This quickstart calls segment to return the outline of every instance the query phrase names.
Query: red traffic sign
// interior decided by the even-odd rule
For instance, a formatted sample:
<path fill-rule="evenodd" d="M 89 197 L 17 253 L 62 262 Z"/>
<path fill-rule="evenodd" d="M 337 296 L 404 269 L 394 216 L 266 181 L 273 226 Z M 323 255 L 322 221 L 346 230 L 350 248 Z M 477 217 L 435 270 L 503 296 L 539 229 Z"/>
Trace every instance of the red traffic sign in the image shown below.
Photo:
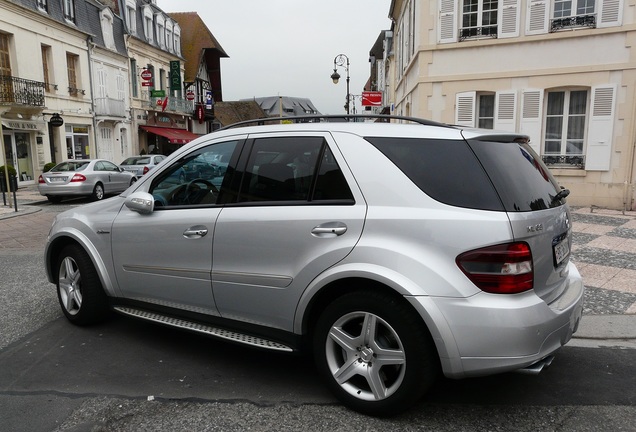
<path fill-rule="evenodd" d="M 147 80 L 153 79 L 152 78 L 152 73 L 150 70 L 146 69 L 144 69 L 141 73 L 140 75 L 142 79 Z"/>
<path fill-rule="evenodd" d="M 195 93 L 192 91 L 188 91 L 186 94 L 186 99 L 189 101 L 191 101 L 195 99 Z"/>

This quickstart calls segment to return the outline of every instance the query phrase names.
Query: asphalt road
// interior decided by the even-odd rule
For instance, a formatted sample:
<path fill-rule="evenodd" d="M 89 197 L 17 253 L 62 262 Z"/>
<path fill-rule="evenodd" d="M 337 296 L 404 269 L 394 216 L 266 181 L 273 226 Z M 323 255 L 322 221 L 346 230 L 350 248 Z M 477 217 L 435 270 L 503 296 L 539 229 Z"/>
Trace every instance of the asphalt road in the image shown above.
<path fill-rule="evenodd" d="M 457 381 L 440 379 L 426 398 L 413 409 L 397 417 L 384 419 L 363 416 L 343 408 L 326 390 L 316 377 L 312 361 L 308 358 L 256 350 L 115 315 L 108 321 L 98 326 L 82 328 L 71 325 L 62 317 L 53 286 L 45 280 L 42 263 L 42 251 L 37 247 L 0 251 L 0 431 L 361 431 L 635 431 L 636 417 L 636 349 L 566 347 L 559 352 L 552 365 L 538 376 L 511 374 Z"/>

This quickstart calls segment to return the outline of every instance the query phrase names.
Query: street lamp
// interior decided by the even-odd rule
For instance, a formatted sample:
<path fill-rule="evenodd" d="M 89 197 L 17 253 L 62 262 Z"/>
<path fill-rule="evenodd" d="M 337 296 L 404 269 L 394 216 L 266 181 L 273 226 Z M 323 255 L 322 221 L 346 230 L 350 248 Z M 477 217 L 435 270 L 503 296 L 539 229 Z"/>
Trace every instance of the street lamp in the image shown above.
<path fill-rule="evenodd" d="M 334 71 L 331 77 L 334 84 L 337 84 L 340 78 L 340 74 L 336 71 L 338 66 L 345 68 L 346 74 L 346 102 L 344 106 L 347 114 L 349 114 L 349 109 L 350 93 L 349 86 L 350 82 L 349 67 L 349 58 L 344 54 L 338 54 L 334 59 Z"/>

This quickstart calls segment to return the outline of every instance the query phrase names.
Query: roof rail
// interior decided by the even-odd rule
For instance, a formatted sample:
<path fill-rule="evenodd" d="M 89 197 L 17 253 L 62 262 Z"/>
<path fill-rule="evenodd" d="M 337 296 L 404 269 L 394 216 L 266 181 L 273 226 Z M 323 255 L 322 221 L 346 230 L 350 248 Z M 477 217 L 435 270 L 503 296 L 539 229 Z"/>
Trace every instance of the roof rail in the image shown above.
<path fill-rule="evenodd" d="M 332 122 L 362 122 L 366 119 L 376 119 L 377 122 L 390 122 L 393 120 L 407 121 L 423 125 L 436 126 L 449 128 L 453 128 L 454 126 L 430 120 L 413 117 L 377 114 L 356 114 L 354 115 L 347 114 L 343 115 L 310 115 L 279 117 L 267 117 L 237 122 L 221 128 L 218 130 L 223 130 L 251 125 L 279 124 L 284 123 L 309 123 Z"/>

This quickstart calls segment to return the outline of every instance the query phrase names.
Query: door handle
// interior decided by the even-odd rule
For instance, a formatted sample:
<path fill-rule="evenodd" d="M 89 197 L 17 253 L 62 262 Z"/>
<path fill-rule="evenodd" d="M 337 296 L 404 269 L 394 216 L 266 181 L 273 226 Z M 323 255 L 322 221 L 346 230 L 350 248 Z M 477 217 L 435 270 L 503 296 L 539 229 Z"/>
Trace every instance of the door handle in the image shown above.
<path fill-rule="evenodd" d="M 208 231 L 207 227 L 201 225 L 197 225 L 189 228 L 184 231 L 183 236 L 186 238 L 194 238 L 192 239 L 200 238 L 204 236 L 208 233 Z"/>
<path fill-rule="evenodd" d="M 342 235 L 347 231 L 347 225 L 341 222 L 329 222 L 317 226 L 312 229 L 311 234 L 316 237 L 334 237 Z"/>

